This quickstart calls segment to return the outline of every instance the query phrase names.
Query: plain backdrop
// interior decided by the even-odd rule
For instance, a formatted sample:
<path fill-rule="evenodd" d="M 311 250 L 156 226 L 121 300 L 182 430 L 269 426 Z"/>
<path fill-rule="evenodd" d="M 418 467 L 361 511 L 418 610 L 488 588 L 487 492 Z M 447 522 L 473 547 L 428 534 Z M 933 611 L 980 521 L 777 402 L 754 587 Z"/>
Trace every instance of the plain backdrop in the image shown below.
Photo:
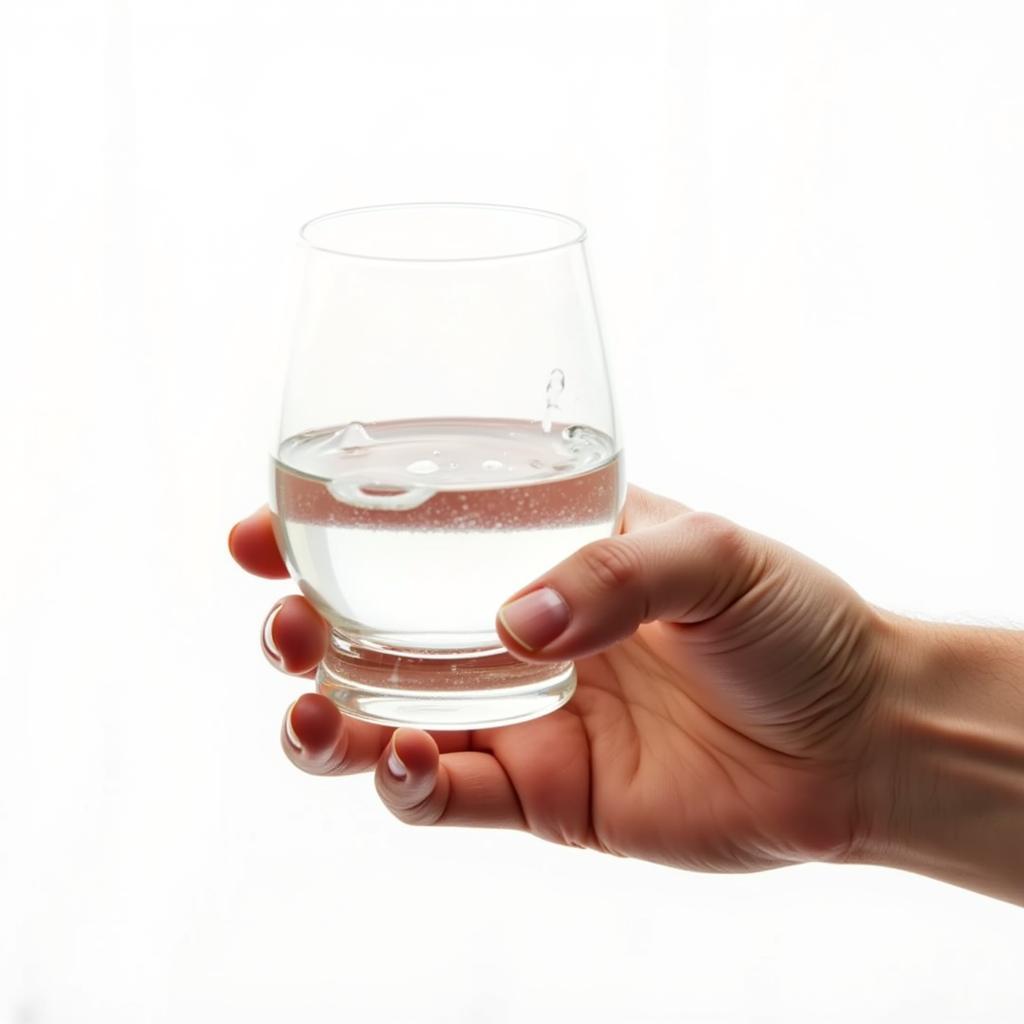
<path fill-rule="evenodd" d="M 302 688 L 266 665 L 256 639 L 264 613 L 287 586 L 245 577 L 226 556 L 227 527 L 262 502 L 288 330 L 289 272 L 299 223 L 329 209 L 382 202 L 461 199 L 559 209 L 586 222 L 633 480 L 785 540 L 840 572 L 875 603 L 923 616 L 1005 624 L 1024 623 L 1022 440 L 1024 436 L 1024 10 L 1018 2 L 743 0 L 362 0 L 36 0 L 0 6 L 0 411 L 3 433 L 0 750 L 0 1020 L 20 1024 L 321 1020 L 446 1021 L 1017 1021 L 1024 998 L 1022 911 L 921 878 L 885 870 L 814 865 L 746 877 L 699 876 L 547 845 L 518 833 L 409 830 L 378 805 L 368 776 L 321 781 L 295 772 L 278 749 L 281 713 Z"/>

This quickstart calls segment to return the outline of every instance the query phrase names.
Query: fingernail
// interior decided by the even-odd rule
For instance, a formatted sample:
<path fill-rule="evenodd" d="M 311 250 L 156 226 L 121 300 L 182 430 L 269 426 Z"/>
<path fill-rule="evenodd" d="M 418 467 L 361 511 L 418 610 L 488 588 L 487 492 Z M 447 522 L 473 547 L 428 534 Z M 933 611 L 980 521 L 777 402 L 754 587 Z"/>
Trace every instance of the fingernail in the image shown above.
<path fill-rule="evenodd" d="M 391 744 L 387 760 L 387 767 L 392 776 L 399 780 L 405 779 L 407 775 L 407 768 L 398 755 L 396 750 L 394 737 Z"/>
<path fill-rule="evenodd" d="M 278 602 L 268 615 L 265 621 L 262 633 L 262 647 L 267 658 L 278 667 L 283 667 L 283 657 L 273 638 L 273 624 L 283 605 L 283 600 Z"/>
<path fill-rule="evenodd" d="M 285 718 L 285 731 L 288 741 L 297 751 L 301 752 L 302 745 L 298 738 L 291 718 L 298 700 L 295 700 L 288 709 Z"/>
<path fill-rule="evenodd" d="M 550 643 L 565 631 L 570 619 L 570 610 L 563 598 L 553 588 L 545 587 L 529 593 L 503 606 L 499 612 L 500 621 L 521 646 L 528 650 L 534 651 Z"/>

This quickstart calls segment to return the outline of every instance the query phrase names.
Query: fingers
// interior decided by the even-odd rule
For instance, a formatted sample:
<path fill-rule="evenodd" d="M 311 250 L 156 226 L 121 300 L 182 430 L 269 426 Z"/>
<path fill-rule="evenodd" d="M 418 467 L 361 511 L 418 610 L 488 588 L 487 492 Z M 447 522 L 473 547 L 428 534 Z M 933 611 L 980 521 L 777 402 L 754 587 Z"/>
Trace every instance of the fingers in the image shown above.
<path fill-rule="evenodd" d="M 282 747 L 293 764 L 310 774 L 319 775 L 337 775 L 365 771 L 373 767 L 388 744 L 392 729 L 343 716 L 333 702 L 322 694 L 308 693 L 300 696 L 286 712 L 281 731 Z"/>
<path fill-rule="evenodd" d="M 515 596 L 499 612 L 497 626 L 502 641 L 514 654 L 527 660 L 558 660 L 582 657 L 608 647 L 633 633 L 640 624 L 657 619 L 682 623 L 704 622 L 722 612 L 748 591 L 764 572 L 769 553 L 767 541 L 717 516 L 699 512 L 685 512 L 657 525 L 592 543 L 579 550 Z"/>
<path fill-rule="evenodd" d="M 402 822 L 421 825 L 453 825 L 524 829 L 526 824 L 518 796 L 504 768 L 493 754 L 464 749 L 470 740 L 466 732 L 444 732 L 436 736 L 410 728 L 391 729 L 345 717 L 327 697 L 319 694 L 305 694 L 292 705 L 285 717 L 281 732 L 282 747 L 293 764 L 310 774 L 325 776 L 352 774 L 376 767 L 375 784 L 383 803 Z"/>
<path fill-rule="evenodd" d="M 274 666 L 290 674 L 306 675 L 314 669 L 325 653 L 329 634 L 328 626 L 304 597 L 290 596 L 275 604 L 264 623 L 261 638 L 264 654 Z M 278 548 L 274 532 L 273 516 L 265 506 L 249 517 L 237 523 L 229 533 L 228 542 L 230 552 L 237 562 L 248 571 L 265 578 L 285 578 L 289 574 Z"/>
<path fill-rule="evenodd" d="M 265 505 L 251 516 L 239 522 L 231 529 L 228 539 L 229 551 L 240 566 L 255 575 L 267 578 L 286 578 L 289 574 L 279 550 L 274 532 L 272 515 Z"/>
<path fill-rule="evenodd" d="M 390 727 L 365 722 L 343 715 L 330 699 L 318 693 L 307 693 L 299 697 L 286 712 L 281 729 L 281 745 L 291 762 L 307 773 L 317 775 L 342 775 L 366 771 L 374 767 L 387 749 L 394 730 Z M 446 751 L 463 749 L 470 740 L 466 731 L 443 732 L 435 739 L 423 733 L 436 752 L 439 746 Z"/>
<path fill-rule="evenodd" d="M 326 652 L 330 628 L 304 596 L 293 595 L 284 598 L 275 604 L 264 622 L 261 638 L 264 654 L 274 666 L 290 674 L 305 675 L 316 667 Z"/>
<path fill-rule="evenodd" d="M 375 780 L 377 790 L 383 802 L 400 821 L 418 825 L 454 825 L 503 828 L 526 828 L 526 823 L 516 791 L 500 762 L 490 753 L 461 750 L 440 755 L 436 741 L 428 733 L 406 728 L 395 730 L 390 743 L 378 758 Z"/>

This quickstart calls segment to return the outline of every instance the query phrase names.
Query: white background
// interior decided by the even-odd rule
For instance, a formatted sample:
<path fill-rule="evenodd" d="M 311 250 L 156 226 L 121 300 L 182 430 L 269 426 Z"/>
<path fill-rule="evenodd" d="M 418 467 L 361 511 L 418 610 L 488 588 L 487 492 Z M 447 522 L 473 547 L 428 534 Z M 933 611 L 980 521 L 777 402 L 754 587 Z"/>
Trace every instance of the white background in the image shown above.
<path fill-rule="evenodd" d="M 226 557 L 227 527 L 262 502 L 286 333 L 289 264 L 298 223 L 328 209 L 379 202 L 461 199 L 553 207 L 587 222 L 634 480 L 786 540 L 846 575 L 871 601 L 916 614 L 1003 623 L 1024 622 L 1021 459 L 1024 314 L 1024 9 L 1015 2 L 455 0 L 176 0 L 169 2 L 34 0 L 0 8 L 0 408 L 4 447 L 0 821 L 0 1020 L 19 1024 L 211 1021 L 1013 1021 L 1021 1016 L 1022 911 L 933 882 L 881 869 L 811 866 L 740 878 L 693 875 L 546 845 L 519 834 L 405 829 L 377 804 L 370 779 L 314 780 L 294 771 L 277 748 L 280 715 L 300 689 L 266 666 L 256 642 L 262 615 L 284 587 L 245 577 Z"/>

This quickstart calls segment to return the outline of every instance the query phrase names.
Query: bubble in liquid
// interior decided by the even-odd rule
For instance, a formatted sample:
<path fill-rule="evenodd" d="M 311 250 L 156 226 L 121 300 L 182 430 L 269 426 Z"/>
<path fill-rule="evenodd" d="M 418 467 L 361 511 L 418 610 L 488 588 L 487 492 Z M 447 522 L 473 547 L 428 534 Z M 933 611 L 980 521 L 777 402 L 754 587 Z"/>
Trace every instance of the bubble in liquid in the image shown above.
<path fill-rule="evenodd" d="M 493 471 L 503 469 L 503 464 L 501 461 L 494 459 L 486 459 L 481 463 L 481 467 L 485 470 Z"/>
<path fill-rule="evenodd" d="M 341 449 L 357 448 L 372 443 L 373 439 L 363 424 L 357 421 L 353 421 L 332 435 L 332 439 Z"/>
<path fill-rule="evenodd" d="M 605 445 L 600 434 L 588 427 L 576 424 L 562 429 L 561 436 L 565 449 L 572 457 L 575 466 L 582 466 L 593 464 L 600 461 L 604 457 Z"/>
<path fill-rule="evenodd" d="M 353 507 L 376 510 L 406 511 L 417 508 L 432 498 L 437 492 L 427 487 L 398 487 L 382 482 L 354 482 L 348 479 L 338 479 L 327 484 L 327 491 L 337 500 Z"/>
<path fill-rule="evenodd" d="M 366 429 L 361 423 L 354 421 L 348 424 L 322 436 L 312 446 L 313 451 L 325 453 L 361 454 L 366 447 L 373 444 L 374 440 Z"/>
<path fill-rule="evenodd" d="M 440 468 L 437 463 L 430 459 L 420 459 L 410 464 L 406 467 L 407 471 L 415 474 L 424 475 L 436 472 Z"/>

